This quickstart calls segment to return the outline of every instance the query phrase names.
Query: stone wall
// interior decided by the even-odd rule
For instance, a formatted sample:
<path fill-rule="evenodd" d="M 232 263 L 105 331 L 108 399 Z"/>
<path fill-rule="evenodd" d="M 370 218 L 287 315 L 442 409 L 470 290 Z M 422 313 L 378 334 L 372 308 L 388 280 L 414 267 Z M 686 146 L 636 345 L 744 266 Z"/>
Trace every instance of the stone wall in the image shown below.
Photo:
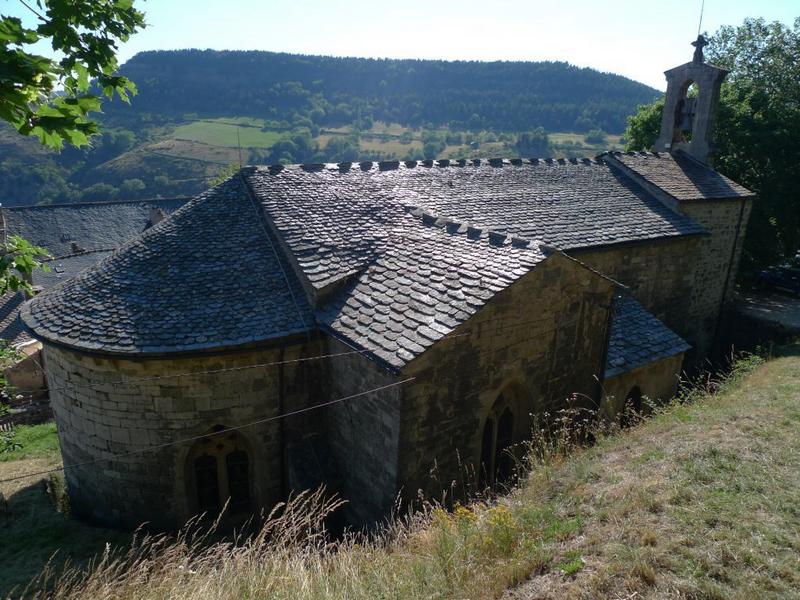
<path fill-rule="evenodd" d="M 575 257 L 600 272 L 630 288 L 632 295 L 650 312 L 661 320 L 669 327 L 684 337 L 696 337 L 695 323 L 688 319 L 695 280 L 694 271 L 701 237 L 693 236 L 612 247 L 574 253 Z"/>
<path fill-rule="evenodd" d="M 34 341 L 18 346 L 16 349 L 19 354 L 19 361 L 5 369 L 4 373 L 7 383 L 27 396 L 40 395 L 45 392 L 36 392 L 44 390 L 47 386 L 43 366 L 42 347 L 40 342 Z"/>
<path fill-rule="evenodd" d="M 348 503 L 344 508 L 345 519 L 351 524 L 365 524 L 374 522 L 387 514 L 392 507 L 397 489 L 398 443 L 401 399 L 404 386 L 396 386 L 388 389 L 333 405 L 326 410 L 325 418 L 328 444 L 336 463 L 339 476 L 338 485 L 341 495 Z M 331 358 L 327 363 L 331 399 L 345 397 L 399 381 L 398 376 L 358 353 Z M 335 339 L 329 339 L 329 353 L 352 352 L 352 348 Z"/>
<path fill-rule="evenodd" d="M 679 205 L 681 211 L 702 225 L 711 235 L 703 238 L 698 246 L 694 269 L 694 276 L 687 319 L 696 324 L 697 333 L 687 334 L 687 340 L 696 348 L 695 358 L 699 359 L 713 353 L 715 338 L 723 334 L 721 317 L 732 298 L 746 229 L 753 200 L 719 200 L 700 202 L 684 202 Z"/>
<path fill-rule="evenodd" d="M 624 408 L 625 401 L 630 391 L 637 385 L 641 391 L 643 396 L 653 402 L 658 403 L 669 400 L 674 397 L 677 390 L 684 355 L 682 353 L 637 368 L 604 380 L 603 385 L 604 398 L 600 408 L 600 415 L 609 420 L 616 420 Z"/>
<path fill-rule="evenodd" d="M 687 364 L 697 364 L 711 355 L 723 305 L 723 294 L 730 301 L 734 287 L 750 205 L 746 200 L 742 211 L 742 201 L 716 201 L 710 202 L 685 202 L 680 205 L 680 209 L 705 227 L 710 235 L 688 237 L 593 250 L 574 253 L 575 257 L 608 276 L 629 287 L 634 297 L 652 313 L 689 342 L 693 348 L 687 355 Z M 740 211 L 742 220 L 739 228 Z"/>
<path fill-rule="evenodd" d="M 599 403 L 599 377 L 605 362 L 610 306 L 615 284 L 561 254 L 555 254 L 511 286 L 494 297 L 472 318 L 403 369 L 403 375 L 416 377 L 412 385 L 404 389 L 401 419 L 399 481 L 405 499 L 413 499 L 419 489 L 436 497 L 456 483 L 456 490 L 463 490 L 480 459 L 483 426 L 499 395 L 503 394 L 514 415 L 513 439 L 520 442 L 530 435 L 534 417 L 565 406 L 572 393 L 580 394 L 577 403 L 592 405 Z"/>
<path fill-rule="evenodd" d="M 188 488 L 189 468 L 186 461 L 193 443 L 171 445 L 154 451 L 124 456 L 117 455 L 208 433 L 214 426 L 236 426 L 277 415 L 281 411 L 306 405 L 317 393 L 310 389 L 310 379 L 297 375 L 300 365 L 267 366 L 176 378 L 176 374 L 236 368 L 285 360 L 288 355 L 317 355 L 319 350 L 315 342 L 287 347 L 170 359 L 131 360 L 87 355 L 45 344 L 45 364 L 65 465 L 103 459 L 98 463 L 67 469 L 66 475 L 72 507 L 79 514 L 106 525 L 132 528 L 147 520 L 157 529 L 178 526 L 197 511 L 196 492 Z M 251 450 L 250 478 L 254 504 L 267 508 L 285 496 L 285 467 L 282 450 L 286 430 L 278 420 L 246 428 L 240 432 Z M 120 384 L 125 379 L 138 380 Z"/>

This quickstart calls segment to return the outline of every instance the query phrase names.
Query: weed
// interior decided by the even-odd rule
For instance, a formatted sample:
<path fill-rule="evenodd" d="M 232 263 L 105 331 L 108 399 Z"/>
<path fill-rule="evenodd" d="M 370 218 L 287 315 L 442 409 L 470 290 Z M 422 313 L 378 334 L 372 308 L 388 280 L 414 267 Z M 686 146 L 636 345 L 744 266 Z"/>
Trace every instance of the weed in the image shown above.
<path fill-rule="evenodd" d="M 579 550 L 571 550 L 564 553 L 561 557 L 561 559 L 556 566 L 565 576 L 569 577 L 573 576 L 583 569 L 584 565 L 583 559 Z"/>
<path fill-rule="evenodd" d="M 298 598 L 492 598 L 529 577 L 548 588 L 545 597 L 632 597 L 648 587 L 648 597 L 754 597 L 791 595 L 800 583 L 793 567 L 800 544 L 800 511 L 790 509 L 800 483 L 800 442 L 786 416 L 800 402 L 800 386 L 795 379 L 781 394 L 763 394 L 762 389 L 774 387 L 775 375 L 790 367 L 800 371 L 800 357 L 755 369 L 756 360 L 734 370 L 732 378 L 752 377 L 744 387 L 709 378 L 702 381 L 703 392 L 686 391 L 674 405 L 656 409 L 657 417 L 609 439 L 587 413 L 575 408 L 547 416 L 539 426 L 518 484 L 503 497 L 453 507 L 452 513 L 431 503 L 370 535 L 351 533 L 333 542 L 324 529 L 325 518 L 339 503 L 318 492 L 299 495 L 264 518 L 264 527 L 257 534 L 214 543 L 196 521 L 175 536 L 149 536 L 140 532 L 127 544 L 113 543 L 92 564 L 76 563 L 64 570 L 54 561 L 31 586 L 28 596 L 45 589 L 58 598 L 132 599 L 137 598 Z M 21 534 L 0 550 L 0 560 L 9 570 L 20 567 L 17 558 L 62 545 L 74 552 L 75 523 L 49 513 L 19 524 Z M 756 431 L 777 431 L 773 444 L 752 445 Z M 738 428 L 745 416 L 753 429 L 753 436 Z M 708 392 L 722 392 L 725 398 L 713 399 Z M 591 569 L 584 568 L 586 556 L 591 556 Z M 588 439 L 599 440 L 592 448 L 585 445 Z M 552 577 L 555 568 L 565 577 Z"/>

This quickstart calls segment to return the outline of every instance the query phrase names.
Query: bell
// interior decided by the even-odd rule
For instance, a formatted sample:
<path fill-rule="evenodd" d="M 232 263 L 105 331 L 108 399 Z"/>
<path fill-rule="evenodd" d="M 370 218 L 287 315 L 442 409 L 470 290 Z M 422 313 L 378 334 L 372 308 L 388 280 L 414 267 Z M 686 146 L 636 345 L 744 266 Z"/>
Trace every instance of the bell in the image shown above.
<path fill-rule="evenodd" d="M 696 111 L 696 98 L 692 97 L 688 97 L 684 99 L 681 114 L 680 131 L 687 132 L 692 130 L 694 118 Z"/>

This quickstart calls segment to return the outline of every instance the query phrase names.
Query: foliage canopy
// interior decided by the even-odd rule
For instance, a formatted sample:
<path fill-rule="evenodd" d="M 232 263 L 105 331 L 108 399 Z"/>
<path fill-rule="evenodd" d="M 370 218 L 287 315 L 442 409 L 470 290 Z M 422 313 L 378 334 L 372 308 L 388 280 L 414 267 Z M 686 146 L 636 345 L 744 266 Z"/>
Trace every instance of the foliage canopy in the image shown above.
<path fill-rule="evenodd" d="M 791 28 L 779 22 L 768 23 L 761 19 L 747 19 L 739 27 L 723 26 L 709 40 L 706 55 L 709 62 L 731 71 L 721 90 L 720 106 L 715 133 L 715 168 L 730 178 L 755 191 L 758 195 L 749 224 L 745 246 L 745 258 L 750 266 L 761 265 L 794 256 L 800 247 L 800 198 L 798 194 L 797 167 L 800 163 L 800 17 Z M 629 150 L 650 149 L 658 136 L 663 105 L 662 101 L 640 106 L 636 114 L 629 118 L 626 135 Z"/>
<path fill-rule="evenodd" d="M 137 90 L 130 80 L 116 73 L 118 66 L 116 57 L 117 45 L 144 26 L 144 15 L 133 7 L 133 0 L 37 0 L 35 8 L 23 2 L 38 21 L 35 27 L 25 26 L 20 18 L 0 15 L 0 119 L 10 122 L 22 135 L 35 135 L 47 146 L 60 149 L 65 141 L 74 146 L 87 145 L 89 136 L 98 131 L 97 124 L 89 118 L 89 112 L 100 110 L 101 96 L 93 91 L 95 85 L 107 99 L 116 95 L 125 102 Z M 53 50 L 63 58 L 48 58 L 29 51 L 29 46 L 43 40 L 51 41 Z"/>

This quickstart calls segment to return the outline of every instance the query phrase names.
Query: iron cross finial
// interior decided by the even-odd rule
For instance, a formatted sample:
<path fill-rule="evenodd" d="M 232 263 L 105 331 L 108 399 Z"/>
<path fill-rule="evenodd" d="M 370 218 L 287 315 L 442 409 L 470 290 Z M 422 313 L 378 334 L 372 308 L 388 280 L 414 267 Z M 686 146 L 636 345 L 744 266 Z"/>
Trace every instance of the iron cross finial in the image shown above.
<path fill-rule="evenodd" d="M 697 38 L 698 39 L 690 44 L 695 47 L 693 59 L 693 63 L 701 63 L 704 61 L 703 48 L 709 44 L 701 33 Z"/>

